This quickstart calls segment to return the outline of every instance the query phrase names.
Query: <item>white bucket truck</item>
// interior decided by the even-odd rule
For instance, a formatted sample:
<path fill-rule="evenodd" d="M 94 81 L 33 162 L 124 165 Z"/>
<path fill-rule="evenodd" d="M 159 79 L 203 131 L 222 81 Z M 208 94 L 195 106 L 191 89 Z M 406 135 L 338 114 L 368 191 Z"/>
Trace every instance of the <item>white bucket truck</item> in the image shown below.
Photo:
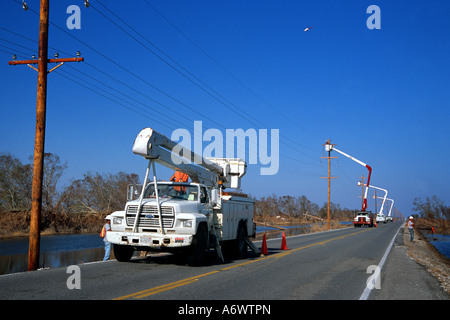
<path fill-rule="evenodd" d="M 379 223 L 385 223 L 387 222 L 386 219 L 385 215 L 383 213 L 379 213 L 378 215 L 377 213 L 376 222 Z"/>
<path fill-rule="evenodd" d="M 149 160 L 141 192 L 137 200 L 128 200 L 123 211 L 116 211 L 111 214 L 111 231 L 107 232 L 107 240 L 113 244 L 114 255 L 118 261 L 129 261 L 135 251 L 158 251 L 185 255 L 191 264 L 200 264 L 207 249 L 215 248 L 219 258 L 223 261 L 222 247 L 225 246 L 229 251 L 241 256 L 246 255 L 249 245 L 258 255 L 259 251 L 247 237 L 255 235 L 255 226 L 253 222 L 254 208 L 254 200 L 244 195 L 238 196 L 225 193 L 224 188 L 240 188 L 240 179 L 246 174 L 246 162 L 239 159 L 215 158 L 203 158 L 184 148 L 181 156 L 175 152 L 181 149 L 177 143 L 150 128 L 145 128 L 136 137 L 133 147 L 133 152 Z M 180 171 L 190 176 L 192 183 L 156 181 L 155 161 L 175 171 Z M 153 181 L 148 181 L 151 168 L 153 172 Z"/>

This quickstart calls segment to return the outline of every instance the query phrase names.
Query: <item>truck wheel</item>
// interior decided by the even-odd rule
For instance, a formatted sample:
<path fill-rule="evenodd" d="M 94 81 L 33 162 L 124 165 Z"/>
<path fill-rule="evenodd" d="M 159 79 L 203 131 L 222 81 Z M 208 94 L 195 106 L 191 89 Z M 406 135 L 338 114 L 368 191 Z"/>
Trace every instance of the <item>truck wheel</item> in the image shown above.
<path fill-rule="evenodd" d="M 130 246 L 113 244 L 114 255 L 117 261 L 122 262 L 126 262 L 130 261 L 132 256 L 133 256 L 134 250 L 134 248 Z"/>
<path fill-rule="evenodd" d="M 194 235 L 190 250 L 190 253 L 188 259 L 188 264 L 191 265 L 197 266 L 202 264 L 204 260 L 205 253 L 207 244 L 208 233 L 205 224 L 200 224 L 198 228 L 197 233 Z"/>

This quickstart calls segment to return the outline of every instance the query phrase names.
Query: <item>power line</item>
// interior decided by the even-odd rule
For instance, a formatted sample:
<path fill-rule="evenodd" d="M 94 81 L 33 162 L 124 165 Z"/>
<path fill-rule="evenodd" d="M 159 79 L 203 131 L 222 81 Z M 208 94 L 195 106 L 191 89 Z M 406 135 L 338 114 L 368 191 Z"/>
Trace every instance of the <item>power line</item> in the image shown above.
<path fill-rule="evenodd" d="M 100 11 L 91 5 L 91 7 L 108 20 L 119 28 L 128 35 L 182 75 L 218 101 L 240 116 L 242 118 L 250 122 L 257 127 L 257 125 L 249 120 L 250 117 L 261 124 L 263 124 L 259 121 L 234 104 L 233 105 L 240 110 L 240 113 L 234 110 L 207 91 L 183 73 L 137 39 Z M 208 120 L 220 126 L 220 124 L 193 109 L 140 77 L 109 58 L 91 46 L 66 31 L 50 21 L 50 24 L 59 29 L 74 39 L 78 41 L 117 66 L 131 74 L 148 85 L 192 111 L 204 117 Z M 146 0 L 146 3 L 187 39 L 198 49 L 216 64 L 242 86 L 269 106 L 272 110 L 280 114 L 288 120 L 292 121 L 292 119 L 284 115 L 262 98 L 244 84 L 202 49 L 184 33 L 159 12 L 159 11 Z M 103 7 L 116 17 L 123 23 L 136 33 L 169 59 L 191 75 L 197 80 L 214 92 L 222 98 L 232 104 L 230 101 L 221 95 L 198 78 L 170 57 L 153 43 L 137 31 L 117 15 L 101 3 L 97 2 Z M 280 134 L 283 138 L 304 148 L 314 150 L 310 147 L 300 144 L 296 141 L 290 138 Z M 289 145 L 290 148 L 311 159 L 316 161 L 316 158 L 305 153 Z M 2 29 L 31 41 L 35 42 L 34 40 L 1 27 L 0 28 Z M 244 118 L 241 113 L 247 114 L 248 118 Z M 34 10 L 29 8 L 30 11 L 37 14 Z M 20 3 L 17 0 L 13 0 L 18 3 Z"/>
<path fill-rule="evenodd" d="M 95 90 L 91 87 L 86 85 L 84 81 L 82 82 L 77 81 L 70 77 L 68 77 L 63 74 L 59 72 L 57 72 L 58 75 L 64 77 L 64 78 L 73 82 L 95 93 L 129 110 L 139 115 L 154 121 L 156 121 L 147 115 L 131 108 L 125 104 L 122 103 L 117 101 L 117 100 L 110 97 L 105 94 Z M 162 125 L 171 129 L 173 129 L 171 127 L 164 123 L 159 123 Z"/>
<path fill-rule="evenodd" d="M 51 22 L 50 21 L 51 24 L 56 26 L 56 27 L 76 40 L 80 42 L 109 61 L 118 66 L 122 69 L 133 75 L 135 77 L 154 88 L 158 91 L 184 106 L 190 110 L 196 113 L 210 121 L 214 123 L 220 127 L 224 128 L 222 124 L 218 123 L 218 122 L 207 117 L 203 114 L 198 112 L 194 109 L 190 107 L 176 98 L 175 98 L 156 87 L 144 79 L 140 77 L 134 73 L 130 71 L 118 63 L 113 60 L 109 58 L 81 40 L 77 38 L 72 35 Z M 290 148 L 314 160 L 316 160 L 315 158 L 295 148 L 290 145 L 288 145 Z M 281 141 L 281 143 L 286 143 L 283 141 Z"/>
<path fill-rule="evenodd" d="M 154 121 L 167 128 L 172 129 L 177 128 L 168 125 L 164 122 L 160 122 L 151 117 L 147 114 L 136 110 L 128 106 L 130 103 L 116 96 L 109 93 L 102 89 L 97 86 L 91 84 L 89 85 L 86 84 L 86 81 L 78 77 L 73 74 L 66 71 L 61 72 L 59 71 L 55 73 L 59 75 L 66 79 L 75 83 L 95 93 L 96 94 L 101 96 L 139 115 Z M 294 174 L 298 173 L 298 168 L 282 163 L 280 163 L 279 166 L 286 169 L 290 170 Z M 117 101 L 117 99 L 125 102 L 125 104 Z M 71 77 L 64 75 L 64 73 L 68 73 Z M 81 80 L 81 81 L 74 80 L 75 77 Z M 108 94 L 113 96 L 115 99 L 108 96 Z M 140 109 L 142 108 L 136 107 L 141 110 L 145 112 L 147 111 Z M 98 90 L 93 89 L 92 86 L 98 89 Z"/>
<path fill-rule="evenodd" d="M 0 37 L 0 40 L 5 42 L 9 42 L 7 43 L 12 44 L 18 47 L 25 48 L 23 49 L 29 50 L 35 52 L 37 51 L 30 49 L 26 47 L 11 41 L 5 39 Z"/>
<path fill-rule="evenodd" d="M 64 73 L 68 74 L 73 78 L 77 78 L 85 84 L 83 87 L 87 87 L 91 86 L 96 88 L 112 96 L 116 99 L 118 99 L 139 109 L 144 112 L 148 112 L 148 111 L 125 100 L 119 96 L 111 93 L 104 90 L 92 83 L 82 79 L 78 76 L 65 70 L 64 69 Z M 142 105 L 148 109 L 152 109 L 152 110 L 156 111 L 156 109 L 133 98 L 96 79 L 78 70 L 77 71 L 93 80 L 98 82 L 108 88 Z M 177 124 L 170 119 L 164 119 L 160 116 L 159 116 L 157 112 L 152 112 L 153 117 L 160 119 L 161 121 L 157 121 L 153 118 L 149 118 L 160 124 L 172 129 L 177 129 Z M 164 121 L 171 123 L 174 126 L 168 126 Z"/>
<path fill-rule="evenodd" d="M 177 128 L 167 125 L 162 118 L 152 113 L 153 118 L 144 113 L 147 111 L 113 94 L 89 82 L 65 70 L 57 73 L 59 75 L 107 99 L 141 116 L 148 118 L 170 129 Z M 118 82 L 122 85 L 165 107 L 170 110 L 170 108 L 160 103 L 156 100 L 141 92 L 128 85 L 122 81 L 110 75 L 99 68 L 86 62 L 84 63 L 104 75 Z M 135 99 L 124 93 L 85 73 L 76 68 L 68 66 L 73 70 L 94 81 L 108 88 L 146 107 L 149 107 L 148 105 Z M 280 154 L 285 161 L 287 159 L 295 162 L 296 164 L 301 163 L 309 165 L 314 165 L 314 164 L 290 157 L 281 153 Z M 284 160 L 283 162 L 279 164 L 281 168 L 285 168 L 294 171 L 298 171 L 298 168 L 285 164 Z M 64 52 L 58 48 L 54 48 L 56 51 Z M 131 106 L 140 110 L 140 111 L 134 110 Z M 81 80 L 79 81 L 73 80 L 75 78 Z M 156 118 L 160 119 L 161 121 L 154 120 Z M 69 74 L 71 77 L 67 76 L 63 74 Z M 183 114 L 177 113 L 181 116 L 185 116 Z M 117 101 L 118 98 L 122 103 Z M 249 154 L 247 150 L 245 154 Z M 25 47 L 29 50 L 32 49 Z M 155 110 L 154 108 L 150 107 L 152 109 Z M 111 95 L 114 99 L 110 97 Z"/>
<path fill-rule="evenodd" d="M 107 60 L 126 72 L 130 74 L 139 80 L 145 83 L 151 87 L 164 95 L 180 104 L 210 121 L 220 126 L 218 122 L 214 120 L 209 118 L 203 114 L 200 113 L 191 107 L 180 101 L 176 98 L 167 93 L 144 79 L 133 72 L 124 67 L 119 63 L 111 59 L 90 45 L 83 41 L 79 39 L 56 24 L 49 20 L 49 24 L 55 27 L 67 35 L 79 42 Z M 29 8 L 27 9 L 37 15 L 40 15 L 34 10 Z"/>
<path fill-rule="evenodd" d="M 167 106 L 158 102 L 158 101 L 146 95 L 121 81 L 114 77 L 113 77 L 102 70 L 88 63 L 86 64 L 105 75 L 138 93 L 139 93 L 171 111 L 176 113 L 183 118 L 187 118 L 186 116 L 171 109 Z M 73 77 L 75 77 L 81 80 L 83 84 L 77 81 L 75 81 L 71 78 L 61 75 L 65 78 L 71 80 L 85 88 L 89 89 L 94 92 L 112 101 L 116 102 L 104 94 L 109 94 L 123 101 L 123 99 L 112 94 L 107 92 L 107 91 L 102 89 L 97 86 L 91 84 L 91 86 L 95 86 L 97 89 L 102 91 L 104 93 L 100 93 L 85 84 L 88 82 L 84 80 L 79 77 L 72 74 L 66 71 L 65 73 L 69 74 Z M 148 106 L 137 100 L 133 98 L 131 98 L 127 95 L 107 85 L 103 82 L 93 77 L 88 75 L 77 69 L 73 68 L 72 69 L 99 83 L 110 88 L 111 89 L 143 105 Z M 127 106 L 122 103 L 117 103 L 127 109 L 139 114 L 139 115 L 143 115 L 142 113 L 138 112 Z M 167 127 L 173 129 L 177 126 L 173 127 L 167 126 L 166 124 L 156 121 L 157 122 Z M 144 115 L 146 117 L 150 119 L 155 120 L 154 119 Z M 141 108 L 137 107 L 137 108 L 142 110 Z M 61 50 L 58 51 L 62 52 Z M 192 119 L 189 120 L 193 121 Z"/>
<path fill-rule="evenodd" d="M 240 80 L 232 73 L 228 70 L 221 64 L 204 50 L 165 16 L 151 4 L 148 0 L 144 0 L 147 5 L 149 6 L 162 18 L 179 33 L 216 65 L 226 73 L 234 80 L 245 89 L 261 101 L 273 111 L 279 114 L 289 121 L 294 123 L 299 128 L 298 123 L 294 122 L 291 118 L 280 112 L 278 108 L 276 108 L 259 95 L 253 90 L 251 89 Z M 303 130 L 307 131 L 317 137 L 322 138 L 303 128 Z M 299 144 L 300 146 L 314 150 L 312 148 Z M 297 142 L 288 138 L 290 140 L 298 144 Z"/>
<path fill-rule="evenodd" d="M 101 15 L 108 20 L 142 46 L 170 67 L 199 88 L 214 99 L 225 106 L 230 110 L 243 119 L 251 123 L 257 127 L 257 126 L 248 119 L 253 117 L 240 108 L 235 105 L 212 88 L 172 58 L 147 38 L 140 33 L 134 28 L 132 27 L 117 15 L 98 1 L 98 3 L 104 7 L 104 8 L 118 19 L 134 32 L 142 38 L 162 54 L 168 59 L 179 67 L 186 72 L 196 80 L 213 92 L 221 98 L 234 106 L 239 109 L 240 112 L 236 111 L 227 104 L 222 101 L 215 96 L 177 68 L 161 56 L 137 39 L 107 16 L 100 11 L 94 7 L 92 8 L 95 10 Z M 241 114 L 244 113 L 248 118 L 246 118 Z"/>
<path fill-rule="evenodd" d="M 87 62 L 85 64 L 113 80 L 140 94 L 150 100 L 160 105 L 181 117 L 186 118 L 186 115 L 180 113 L 164 104 L 163 104 L 147 95 L 137 90 L 131 86 L 116 78 L 110 75 L 102 70 Z M 0 28 L 6 31 L 22 37 L 28 40 L 35 42 L 37 42 L 31 39 L 14 32 L 0 26 Z M 71 36 L 91 49 L 93 48 L 77 38 L 71 35 Z M 195 112 L 203 117 L 203 115 L 192 108 L 190 110 Z M 94 49 L 94 51 L 106 58 L 103 54 Z M 64 53 L 62 50 L 58 50 L 57 48 L 53 48 L 53 49 Z M 66 31 L 56 26 L 61 30 L 65 32 Z M 116 64 L 115 62 L 107 58 L 110 61 Z M 76 71 L 81 72 L 81 71 L 76 69 Z M 30 51 L 32 49 L 26 48 Z M 89 77 L 86 73 L 84 75 Z M 187 104 L 186 107 L 190 108 Z M 141 79 L 142 80 L 145 82 L 145 80 Z M 215 123 L 219 125 L 219 123 Z M 95 80 L 98 81 L 100 80 Z M 85 87 L 87 86 L 82 86 Z"/>
<path fill-rule="evenodd" d="M 20 50 L 18 50 L 14 48 L 13 48 L 0 44 L 0 46 L 4 48 L 4 49 L 8 49 L 10 51 L 1 50 L 7 53 L 13 54 L 20 53 L 24 56 L 23 57 L 29 56 L 28 55 L 28 54 Z"/>
<path fill-rule="evenodd" d="M 241 112 L 238 112 L 209 92 L 204 88 L 187 76 L 177 68 L 171 64 L 166 60 L 162 57 L 149 48 L 140 41 L 133 36 L 127 31 L 107 16 L 100 11 L 94 7 L 93 8 L 100 14 L 129 36 L 138 43 L 148 50 L 153 54 L 180 74 L 198 87 L 210 96 L 245 120 L 257 127 L 259 126 L 250 120 L 251 119 L 255 120 L 261 124 L 266 127 L 263 123 L 256 119 L 241 108 L 237 106 L 215 90 L 213 89 L 189 71 L 178 63 L 152 42 L 127 23 L 116 14 L 99 2 L 98 3 L 102 6 L 118 19 L 142 38 L 144 39 L 160 52 L 164 55 L 174 63 L 180 67 L 205 86 L 212 91 L 221 98 L 231 104 Z M 312 157 L 297 149 L 293 148 L 298 152 L 316 161 L 316 158 Z M 284 137 L 294 143 L 298 144 L 298 142 L 288 137 Z M 247 115 L 248 118 L 244 117 L 243 114 Z M 292 148 L 292 145 L 289 146 Z"/>
<path fill-rule="evenodd" d="M 94 48 L 83 41 L 79 39 L 68 33 L 63 29 L 51 22 L 50 23 L 54 26 L 89 48 L 109 61 L 113 63 L 134 76 L 145 83 L 153 87 L 155 87 L 148 82 L 122 66 L 118 63 L 109 58 Z M 114 79 L 123 85 L 125 85 L 124 82 L 120 81 L 97 68 L 87 63 L 85 63 L 92 67 L 113 79 Z M 315 165 L 310 163 L 309 163 L 283 155 L 285 158 L 290 159 L 297 162 L 301 162 L 306 164 Z M 299 152 L 310 158 L 315 160 L 314 158 L 293 147 L 290 144 L 290 148 Z M 2 29 L 11 33 L 21 36 L 26 39 L 34 42 L 33 40 L 6 29 L 2 27 Z M 195 112 L 194 110 L 177 99 L 169 95 L 173 99 L 179 103 L 191 109 L 190 110 Z M 219 123 L 213 121 L 221 127 L 224 127 Z M 162 92 L 162 89 L 157 88 L 158 91 Z M 133 89 L 132 87 L 128 86 L 128 88 Z M 144 95 L 148 98 L 152 99 L 146 95 Z M 163 93 L 167 96 L 169 94 Z M 169 109 L 173 112 L 175 110 Z M 153 99 L 155 103 L 157 101 Z M 200 114 L 204 117 L 204 114 Z M 285 143 L 283 140 L 281 143 Z"/>

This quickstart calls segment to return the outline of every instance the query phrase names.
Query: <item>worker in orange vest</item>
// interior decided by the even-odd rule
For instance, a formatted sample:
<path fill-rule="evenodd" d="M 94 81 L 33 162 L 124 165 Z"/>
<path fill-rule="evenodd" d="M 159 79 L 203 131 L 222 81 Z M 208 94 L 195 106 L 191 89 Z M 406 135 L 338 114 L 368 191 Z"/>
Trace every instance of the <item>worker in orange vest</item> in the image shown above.
<path fill-rule="evenodd" d="M 103 260 L 104 261 L 108 260 L 110 256 L 111 248 L 111 243 L 108 241 L 106 235 L 108 233 L 106 232 L 111 230 L 110 223 L 110 215 L 109 215 L 105 217 L 106 222 L 103 227 L 100 234 L 100 237 L 102 237 L 105 245 L 105 254 Z"/>
<path fill-rule="evenodd" d="M 410 241 L 413 242 L 414 238 L 414 218 L 411 216 L 410 216 L 408 221 L 407 224 L 408 229 L 410 233 Z"/>
<path fill-rule="evenodd" d="M 181 182 L 188 182 L 189 176 L 186 174 L 182 172 L 178 171 L 176 171 L 172 176 L 170 179 L 170 181 Z"/>
<path fill-rule="evenodd" d="M 176 171 L 172 176 L 170 179 L 170 181 L 179 182 L 188 182 L 189 177 L 190 176 L 180 171 Z M 186 190 L 186 188 L 179 187 L 174 187 L 175 190 L 181 192 L 179 191 L 183 191 L 184 194 Z"/>

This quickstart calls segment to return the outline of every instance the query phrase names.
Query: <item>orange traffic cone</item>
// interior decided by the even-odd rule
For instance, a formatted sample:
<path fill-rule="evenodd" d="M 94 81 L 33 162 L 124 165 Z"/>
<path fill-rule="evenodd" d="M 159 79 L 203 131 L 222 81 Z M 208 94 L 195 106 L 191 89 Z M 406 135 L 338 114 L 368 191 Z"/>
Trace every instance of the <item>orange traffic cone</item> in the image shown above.
<path fill-rule="evenodd" d="M 266 240 L 266 236 L 264 233 L 263 238 L 263 240 L 261 249 L 261 253 L 264 255 L 268 255 L 268 252 Z"/>
<path fill-rule="evenodd" d="M 281 246 L 281 250 L 288 250 L 286 242 L 285 233 L 283 232 L 282 242 Z"/>

